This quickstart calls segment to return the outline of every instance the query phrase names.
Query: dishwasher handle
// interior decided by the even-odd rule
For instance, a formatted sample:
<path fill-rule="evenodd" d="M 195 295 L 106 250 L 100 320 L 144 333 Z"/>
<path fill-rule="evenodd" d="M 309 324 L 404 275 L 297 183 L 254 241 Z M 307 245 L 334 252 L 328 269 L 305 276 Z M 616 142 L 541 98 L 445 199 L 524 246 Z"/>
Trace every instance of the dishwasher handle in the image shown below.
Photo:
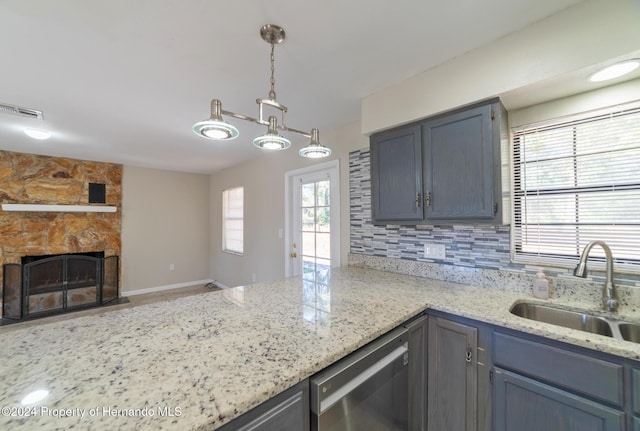
<path fill-rule="evenodd" d="M 408 341 L 403 343 L 378 361 L 344 384 L 334 392 L 320 401 L 320 411 L 316 414 L 322 414 L 340 400 L 362 384 L 399 358 L 403 356 L 403 366 L 408 365 Z"/>

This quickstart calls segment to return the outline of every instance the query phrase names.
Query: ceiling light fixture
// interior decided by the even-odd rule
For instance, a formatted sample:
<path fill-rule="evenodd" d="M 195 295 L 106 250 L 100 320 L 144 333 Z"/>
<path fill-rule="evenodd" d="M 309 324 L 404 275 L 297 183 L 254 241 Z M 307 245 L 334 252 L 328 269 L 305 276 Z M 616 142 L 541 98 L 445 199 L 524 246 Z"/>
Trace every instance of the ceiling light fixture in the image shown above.
<path fill-rule="evenodd" d="M 193 132 L 204 138 L 216 140 L 228 140 L 236 138 L 239 134 L 238 129 L 224 120 L 223 115 L 267 126 L 267 132 L 263 135 L 255 138 L 252 143 L 259 148 L 269 150 L 282 150 L 290 147 L 291 143 L 288 139 L 279 134 L 277 130 L 299 134 L 311 139 L 310 143 L 299 151 L 300 156 L 314 158 L 325 157 L 331 155 L 331 149 L 319 143 L 319 132 L 317 128 L 313 128 L 309 133 L 286 126 L 285 115 L 288 109 L 276 101 L 275 84 L 275 64 L 274 47 L 285 40 L 285 30 L 276 25 L 268 24 L 261 27 L 260 34 L 263 40 L 271 45 L 270 61 L 271 65 L 270 90 L 267 99 L 255 99 L 258 106 L 258 118 L 251 117 L 224 110 L 219 99 L 212 99 L 211 104 L 211 118 L 193 124 Z M 281 115 L 281 125 L 275 116 L 270 116 L 265 120 L 265 106 L 279 110 Z"/>
<path fill-rule="evenodd" d="M 597 82 L 609 80 L 614 79 L 627 74 L 631 72 L 640 66 L 640 59 L 632 59 L 613 64 L 602 69 L 591 75 L 589 79 L 593 82 Z"/>
<path fill-rule="evenodd" d="M 48 131 L 42 129 L 38 129 L 26 128 L 28 129 L 24 129 L 24 133 L 28 136 L 34 139 L 41 140 L 45 140 L 50 138 L 52 134 Z"/>

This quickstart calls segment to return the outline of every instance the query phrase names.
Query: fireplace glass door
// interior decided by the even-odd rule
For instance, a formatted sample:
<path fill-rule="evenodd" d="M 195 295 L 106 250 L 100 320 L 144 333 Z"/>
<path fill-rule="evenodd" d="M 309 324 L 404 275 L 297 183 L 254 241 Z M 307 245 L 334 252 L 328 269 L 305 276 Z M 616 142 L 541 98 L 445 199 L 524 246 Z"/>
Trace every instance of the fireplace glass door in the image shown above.
<path fill-rule="evenodd" d="M 101 300 L 100 294 L 101 266 L 102 259 L 90 256 L 70 255 L 63 255 L 37 260 L 23 266 L 24 290 L 24 316 L 31 316 L 43 313 L 53 313 L 75 308 L 99 304 Z"/>
<path fill-rule="evenodd" d="M 51 258 L 37 261 L 29 264 L 24 267 L 25 274 L 24 275 L 27 300 L 25 304 L 27 308 L 26 313 L 28 315 L 59 310 L 64 308 L 64 295 L 63 291 L 64 271 L 64 261 L 60 258 Z"/>
<path fill-rule="evenodd" d="M 92 257 L 82 256 L 67 256 L 66 273 L 65 306 L 69 308 L 91 304 L 99 303 L 100 299 L 99 297 L 98 280 L 100 280 L 100 260 Z"/>

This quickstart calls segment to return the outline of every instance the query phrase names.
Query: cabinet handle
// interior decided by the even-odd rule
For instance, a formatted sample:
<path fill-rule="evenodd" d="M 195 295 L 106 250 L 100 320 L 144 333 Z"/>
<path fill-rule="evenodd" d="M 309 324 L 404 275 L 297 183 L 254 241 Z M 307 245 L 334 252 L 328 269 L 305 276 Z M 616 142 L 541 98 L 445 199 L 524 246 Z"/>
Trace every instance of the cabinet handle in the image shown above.
<path fill-rule="evenodd" d="M 431 206 L 431 192 L 427 192 L 425 196 L 425 206 L 427 207 Z"/>
<path fill-rule="evenodd" d="M 416 207 L 416 208 L 420 208 L 421 195 L 420 193 L 416 193 L 415 203 Z"/>
<path fill-rule="evenodd" d="M 468 346 L 466 353 L 466 361 L 467 363 L 471 363 L 472 359 L 472 350 L 470 346 Z"/>

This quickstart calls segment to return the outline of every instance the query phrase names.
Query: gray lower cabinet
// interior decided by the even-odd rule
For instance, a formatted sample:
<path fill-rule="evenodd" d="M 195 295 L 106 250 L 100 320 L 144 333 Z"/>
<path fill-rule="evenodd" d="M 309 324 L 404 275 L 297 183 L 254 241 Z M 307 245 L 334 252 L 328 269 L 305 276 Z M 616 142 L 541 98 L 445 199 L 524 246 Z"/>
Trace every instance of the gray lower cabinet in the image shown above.
<path fill-rule="evenodd" d="M 408 329 L 409 350 L 409 430 L 414 431 L 426 431 L 426 401 L 427 397 L 426 390 L 427 379 L 426 356 L 428 324 L 428 317 L 423 315 L 404 326 Z"/>
<path fill-rule="evenodd" d="M 493 338 L 494 388 L 494 417 L 495 431 L 541 431 L 546 430 L 581 431 L 587 430 L 600 431 L 624 431 L 631 422 L 624 413 L 630 409 L 626 388 L 628 374 L 624 361 L 612 357 L 589 353 L 585 350 L 517 334 L 505 333 L 496 329 Z"/>
<path fill-rule="evenodd" d="M 306 380 L 274 397 L 233 421 L 225 425 L 218 430 L 222 431 L 309 431 L 310 427 L 309 400 L 309 387 L 308 380 Z"/>
<path fill-rule="evenodd" d="M 547 431 L 551 430 L 574 431 L 621 431 L 625 429 L 623 412 L 606 406 L 557 388 L 511 372 L 496 368 L 494 382 L 495 431 Z"/>
<path fill-rule="evenodd" d="M 476 357 L 478 333 L 477 328 L 443 318 L 430 316 L 429 321 L 428 346 L 428 406 L 427 423 L 429 431 L 476 431 L 477 425 L 477 405 L 478 397 L 477 378 L 478 374 Z"/>
<path fill-rule="evenodd" d="M 632 368 L 631 371 L 631 379 L 632 401 L 632 408 L 634 416 L 633 421 L 633 431 L 640 431 L 640 369 Z"/>

